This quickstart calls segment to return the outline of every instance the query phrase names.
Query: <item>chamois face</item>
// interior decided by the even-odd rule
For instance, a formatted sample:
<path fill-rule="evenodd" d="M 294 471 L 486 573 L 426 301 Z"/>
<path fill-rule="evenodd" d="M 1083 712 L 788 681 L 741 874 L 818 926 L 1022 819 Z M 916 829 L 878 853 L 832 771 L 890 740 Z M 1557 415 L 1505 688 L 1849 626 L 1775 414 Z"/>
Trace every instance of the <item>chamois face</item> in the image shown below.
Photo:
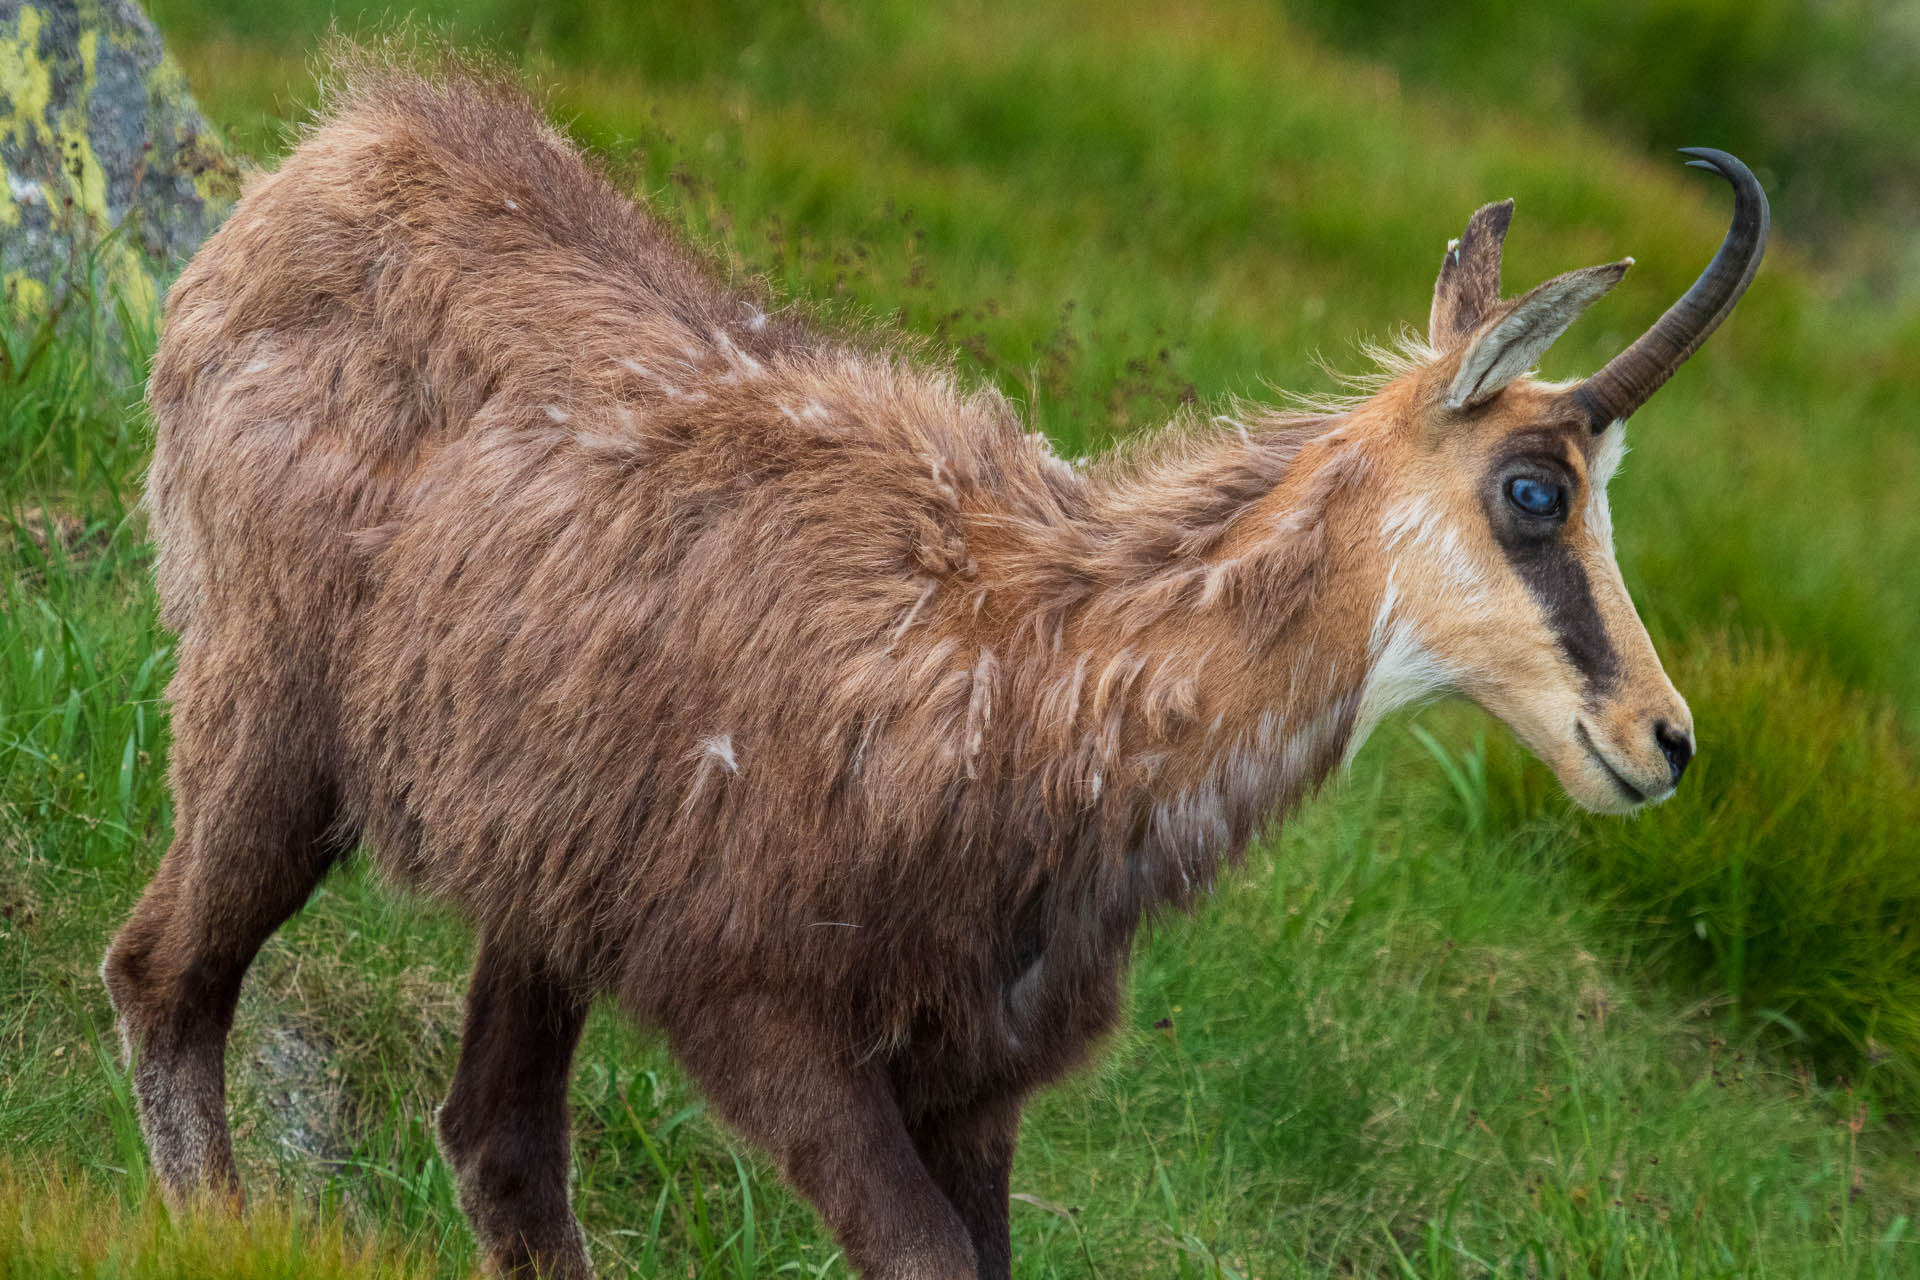
<path fill-rule="evenodd" d="M 1621 813 L 1670 794 L 1692 749 L 1692 721 L 1688 708 L 1667 677 L 1625 588 L 1614 554 L 1606 485 L 1626 449 L 1622 423 L 1597 433 L 1569 406 L 1563 390 L 1520 380 L 1472 409 L 1449 410 L 1443 401 L 1453 362 L 1444 360 L 1412 381 L 1409 414 L 1392 433 L 1404 456 L 1379 514 L 1380 549 L 1392 582 L 1384 642 L 1390 648 L 1394 624 L 1404 627 L 1403 649 L 1416 648 L 1444 680 L 1503 721 L 1552 768 L 1575 801 L 1593 810 Z"/>
<path fill-rule="evenodd" d="M 1664 672 L 1629 596 L 1615 560 L 1606 486 L 1625 452 L 1624 430 L 1612 406 L 1637 406 L 1732 305 L 1723 293 L 1705 309 L 1693 305 L 1726 269 L 1719 260 L 1661 324 L 1693 326 L 1685 341 L 1662 340 L 1663 367 L 1649 374 L 1648 347 L 1639 343 L 1595 378 L 1571 387 L 1540 384 L 1527 373 L 1551 343 L 1631 266 L 1631 260 L 1564 274 L 1511 301 L 1499 297 L 1500 252 L 1513 206 L 1508 202 L 1481 208 L 1443 259 L 1430 318 L 1430 358 L 1395 381 L 1362 411 L 1381 449 L 1396 456 L 1378 509 L 1377 546 L 1387 585 L 1371 639 L 1376 680 L 1457 688 L 1505 722 L 1556 774 L 1576 802 L 1599 811 L 1624 812 L 1671 794 L 1693 752 L 1692 715 Z M 1758 266 L 1757 246 L 1735 273 Z M 1765 209 L 1761 198 L 1757 242 L 1764 243 Z"/>

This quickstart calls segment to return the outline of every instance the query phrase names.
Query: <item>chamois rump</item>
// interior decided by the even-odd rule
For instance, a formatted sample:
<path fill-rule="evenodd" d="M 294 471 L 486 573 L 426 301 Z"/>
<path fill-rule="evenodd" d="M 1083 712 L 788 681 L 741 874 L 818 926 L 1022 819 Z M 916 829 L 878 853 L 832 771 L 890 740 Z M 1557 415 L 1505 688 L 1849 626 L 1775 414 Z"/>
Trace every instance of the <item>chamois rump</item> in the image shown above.
<path fill-rule="evenodd" d="M 769 1153 L 867 1277 L 1008 1277 L 1008 1178 L 1023 1101 L 1082 1062 L 1117 1019 L 1130 943 L 1143 918 L 1191 903 L 1268 823 L 1341 764 L 1392 707 L 1445 690 L 1465 693 L 1508 724 L 1587 807 L 1621 812 L 1670 793 L 1693 751 L 1689 711 L 1664 674 L 1615 566 L 1606 493 L 1627 419 L 1726 315 L 1759 265 L 1768 215 L 1753 175 L 1723 152 L 1691 152 L 1735 187 L 1735 223 L 1707 272 L 1644 337 L 1579 385 L 1542 385 L 1527 370 L 1629 262 L 1575 271 L 1503 301 L 1498 270 L 1511 202 L 1481 208 L 1442 258 L 1426 344 L 1411 343 L 1370 397 L 1317 414 L 1254 409 L 1079 467 L 1054 456 L 1007 401 L 870 337 L 842 337 L 725 282 L 590 166 L 505 79 L 371 67 L 348 78 L 306 140 L 246 196 L 173 287 L 149 393 L 158 432 L 148 491 L 164 620 L 180 636 L 172 699 L 174 842 L 105 960 L 155 1170 L 174 1196 L 240 1196 L 224 1111 L 224 1050 L 239 987 L 255 952 L 350 849 L 472 918 L 480 936 L 458 1066 L 437 1129 L 491 1268 L 580 1277 L 590 1266 L 571 1206 L 567 1075 L 585 1014 L 600 993 L 663 1034 L 722 1118 Z"/>

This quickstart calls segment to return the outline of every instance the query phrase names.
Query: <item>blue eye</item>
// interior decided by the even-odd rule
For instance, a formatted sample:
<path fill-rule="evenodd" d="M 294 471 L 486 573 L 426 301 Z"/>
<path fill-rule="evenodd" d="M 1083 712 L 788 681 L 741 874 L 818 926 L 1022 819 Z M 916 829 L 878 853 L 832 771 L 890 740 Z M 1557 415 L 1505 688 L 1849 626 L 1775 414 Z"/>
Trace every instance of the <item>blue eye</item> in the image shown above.
<path fill-rule="evenodd" d="M 1527 515 L 1538 517 L 1549 517 L 1559 514 L 1564 506 L 1564 490 L 1561 486 L 1530 477 L 1522 476 L 1510 479 L 1506 487 L 1507 495 L 1514 506 Z"/>

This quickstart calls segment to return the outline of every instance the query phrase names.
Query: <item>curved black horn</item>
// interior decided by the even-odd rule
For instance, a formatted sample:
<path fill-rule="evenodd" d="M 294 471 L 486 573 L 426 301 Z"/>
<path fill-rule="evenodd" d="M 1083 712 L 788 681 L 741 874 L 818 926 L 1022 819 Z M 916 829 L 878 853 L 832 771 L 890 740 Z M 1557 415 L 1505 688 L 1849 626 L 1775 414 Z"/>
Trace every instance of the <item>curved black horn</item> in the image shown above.
<path fill-rule="evenodd" d="M 1735 208 L 1731 226 L 1719 251 L 1693 285 L 1647 332 L 1571 393 L 1588 413 L 1595 432 L 1631 415 L 1659 389 L 1724 319 L 1752 281 L 1763 255 L 1770 223 L 1769 207 L 1763 189 L 1748 167 L 1729 153 L 1709 148 L 1682 148 L 1690 166 L 1717 172 L 1735 188 Z"/>

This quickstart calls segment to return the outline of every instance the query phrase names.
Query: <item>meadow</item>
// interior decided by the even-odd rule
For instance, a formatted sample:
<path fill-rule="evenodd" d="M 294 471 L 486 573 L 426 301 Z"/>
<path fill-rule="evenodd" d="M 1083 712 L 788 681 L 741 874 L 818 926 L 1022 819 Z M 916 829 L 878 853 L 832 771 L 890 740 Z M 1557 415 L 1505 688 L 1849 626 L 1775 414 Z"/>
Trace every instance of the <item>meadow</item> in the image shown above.
<path fill-rule="evenodd" d="M 1451 8 L 1483 41 L 1407 20 L 1400 4 L 1100 3 L 622 5 L 614 0 L 438 0 L 415 9 L 428 27 L 526 66 L 563 127 L 723 266 L 836 323 L 892 328 L 1016 398 L 1065 453 L 1099 451 L 1193 404 L 1335 389 L 1329 369 L 1364 370 L 1360 341 L 1423 323 L 1439 254 L 1479 203 L 1514 196 L 1508 287 L 1631 253 L 1639 265 L 1546 359 L 1548 378 L 1595 369 L 1686 287 L 1725 231 L 1725 188 L 1680 166 L 1669 145 L 1730 145 L 1783 186 L 1770 258 L 1733 319 L 1629 428 L 1634 451 L 1612 490 L 1622 569 L 1701 733 L 1702 753 L 1673 801 L 1628 821 L 1581 815 L 1495 723 L 1454 703 L 1401 716 L 1192 916 L 1163 923 L 1137 949 L 1128 1020 L 1102 1066 L 1031 1109 L 1013 1181 L 1019 1277 L 1920 1276 L 1920 433 L 1920 298 L 1901 198 L 1920 165 L 1908 127 L 1920 42 L 1873 36 L 1877 8 L 1683 0 L 1617 9 L 1638 44 L 1564 61 L 1546 88 L 1523 75 L 1527 53 L 1595 36 L 1600 5 L 1542 6 L 1497 49 L 1498 5 Z M 156 616 L 138 491 L 150 439 L 137 382 L 158 318 L 122 312 L 110 336 L 39 344 L 32 314 L 7 316 L 0 405 L 0 1276 L 465 1276 L 475 1261 L 430 1124 L 450 1078 L 471 936 L 458 921 L 349 867 L 267 946 L 249 978 L 228 1060 L 236 1146 L 258 1213 L 244 1221 L 171 1217 L 154 1199 L 96 965 L 167 844 L 166 635 Z M 599 1265 L 615 1276 L 845 1276 L 829 1240 L 761 1160 L 717 1125 L 657 1043 L 603 1011 L 591 1023 L 576 1077 L 577 1200 Z M 156 0 L 151 10 L 205 108 L 240 151 L 270 165 L 315 95 L 311 58 L 335 12 L 324 0 Z M 1713 60 L 1731 30 L 1755 78 Z"/>

